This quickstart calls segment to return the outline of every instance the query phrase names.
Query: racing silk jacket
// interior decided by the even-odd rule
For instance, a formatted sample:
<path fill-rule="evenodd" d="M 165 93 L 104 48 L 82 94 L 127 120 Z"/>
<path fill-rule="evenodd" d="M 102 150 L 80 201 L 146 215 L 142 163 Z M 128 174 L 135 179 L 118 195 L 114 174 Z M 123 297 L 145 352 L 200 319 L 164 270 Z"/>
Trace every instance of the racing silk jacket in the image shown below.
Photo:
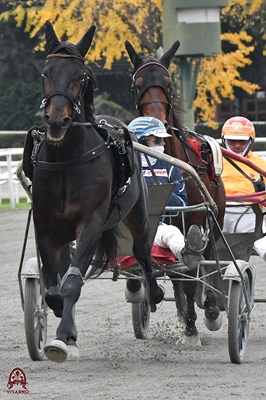
<path fill-rule="evenodd" d="M 177 167 L 170 165 L 161 160 L 157 160 L 155 164 L 152 167 L 155 175 L 158 179 L 160 183 L 164 184 L 165 183 L 177 183 L 174 188 L 167 202 L 166 206 L 187 206 L 187 194 L 185 184 L 182 180 L 183 178 L 180 171 Z M 152 185 L 156 184 L 153 174 L 149 167 L 142 167 L 143 172 L 147 185 Z M 163 223 L 170 223 L 170 219 L 166 219 Z"/>
<path fill-rule="evenodd" d="M 254 187 L 251 181 L 244 176 L 232 165 L 225 159 L 223 159 L 223 166 L 222 179 L 224 183 L 226 194 L 244 194 L 251 193 L 255 191 Z M 262 158 L 250 151 L 246 156 L 247 160 L 248 159 L 258 166 L 266 171 L 266 160 Z M 246 165 L 240 162 L 233 160 L 235 164 L 237 164 L 251 179 L 255 179 L 259 178 L 259 173 L 258 173 Z M 266 183 L 266 178 L 264 178 L 264 182 Z"/>

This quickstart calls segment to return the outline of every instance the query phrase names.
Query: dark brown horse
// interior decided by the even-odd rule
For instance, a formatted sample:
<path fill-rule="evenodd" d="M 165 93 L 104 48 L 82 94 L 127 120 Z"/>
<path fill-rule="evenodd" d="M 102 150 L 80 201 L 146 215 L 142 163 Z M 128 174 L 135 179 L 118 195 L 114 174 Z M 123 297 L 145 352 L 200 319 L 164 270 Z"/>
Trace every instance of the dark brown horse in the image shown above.
<path fill-rule="evenodd" d="M 50 361 L 63 362 L 70 353 L 75 353 L 77 336 L 74 315 L 74 307 L 79 298 L 84 281 L 84 277 L 94 255 L 97 262 L 95 268 L 103 267 L 117 257 L 117 224 L 121 219 L 131 233 L 133 240 L 133 253 L 141 265 L 149 287 L 149 296 L 152 312 L 163 297 L 163 291 L 158 285 L 151 267 L 147 204 L 147 187 L 142 176 L 140 156 L 133 151 L 133 141 L 137 139 L 127 131 L 121 121 L 112 119 L 120 129 L 113 126 L 108 130 L 96 124 L 93 112 L 93 95 L 95 84 L 92 72 L 84 63 L 93 38 L 95 27 L 91 26 L 76 45 L 59 41 L 50 22 L 46 22 L 46 46 L 48 54 L 43 72 L 43 89 L 44 127 L 32 130 L 33 138 L 29 135 L 26 141 L 23 162 L 24 174 L 33 180 L 32 188 L 33 214 L 37 243 L 43 265 L 42 270 L 46 289 L 45 298 L 48 305 L 61 320 L 56 333 L 56 339 L 45 346 L 45 352 Z M 76 239 L 76 249 L 70 263 L 68 243 Z M 33 146 L 31 157 L 33 169 L 28 156 L 31 141 Z"/>
<path fill-rule="evenodd" d="M 190 164 L 196 171 L 217 205 L 218 212 L 216 216 L 219 226 L 222 227 L 226 200 L 224 186 L 220 176 L 216 175 L 208 142 L 202 136 L 190 131 L 184 127 L 181 120 L 183 111 L 182 104 L 182 98 L 174 91 L 171 77 L 168 71 L 171 61 L 179 46 L 178 40 L 160 59 L 150 56 L 144 59 L 139 56 L 131 44 L 127 40 L 125 46 L 134 67 L 134 74 L 132 80 L 132 90 L 134 95 L 136 108 L 140 115 L 156 117 L 165 123 L 172 137 L 165 139 L 166 153 Z M 182 283 L 173 281 L 177 308 L 180 318 L 184 320 L 186 328 L 185 335 L 197 337 L 198 333 L 195 323 L 196 317 L 194 302 L 197 282 Z M 206 290 L 206 299 L 204 303 L 205 315 L 208 320 L 206 324 L 211 329 L 216 329 L 216 323 L 211 322 L 219 320 L 219 310 L 216 304 L 215 293 L 211 290 Z M 202 203 L 202 196 L 195 182 L 184 175 L 188 197 L 189 206 Z M 205 227 L 206 213 L 202 212 L 186 213 L 186 227 L 195 224 Z M 206 259 L 212 259 L 212 241 L 210 240 L 205 250 L 204 255 Z M 217 241 L 219 237 L 219 232 L 214 223 L 213 236 Z M 183 294 L 183 289 L 187 300 L 184 307 Z M 180 223 L 177 219 L 172 222 L 180 227 Z"/>

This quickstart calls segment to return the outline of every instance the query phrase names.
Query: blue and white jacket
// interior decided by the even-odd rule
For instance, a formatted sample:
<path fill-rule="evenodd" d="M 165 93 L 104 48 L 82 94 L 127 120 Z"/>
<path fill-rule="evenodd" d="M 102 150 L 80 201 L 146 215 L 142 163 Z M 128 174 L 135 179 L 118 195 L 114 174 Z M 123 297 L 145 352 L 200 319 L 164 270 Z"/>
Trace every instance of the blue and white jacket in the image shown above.
<path fill-rule="evenodd" d="M 165 183 L 177 183 L 174 188 L 167 202 L 166 206 L 187 206 L 188 201 L 187 200 L 187 194 L 185 184 L 182 177 L 180 170 L 176 167 L 168 164 L 161 160 L 157 160 L 155 164 L 152 167 L 155 175 L 158 179 L 160 183 L 164 184 Z M 147 185 L 152 185 L 156 184 L 153 174 L 149 167 L 142 166 L 143 174 L 145 178 Z M 164 220 L 165 223 L 171 223 L 167 220 Z"/>

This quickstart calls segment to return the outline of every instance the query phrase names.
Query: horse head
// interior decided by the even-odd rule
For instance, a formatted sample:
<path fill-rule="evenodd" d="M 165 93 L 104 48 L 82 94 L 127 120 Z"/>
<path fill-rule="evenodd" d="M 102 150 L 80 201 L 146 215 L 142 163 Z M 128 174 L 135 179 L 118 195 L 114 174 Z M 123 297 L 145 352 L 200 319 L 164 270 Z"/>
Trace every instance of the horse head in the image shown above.
<path fill-rule="evenodd" d="M 170 74 L 169 74 L 168 70 L 171 60 L 179 47 L 180 42 L 176 41 L 172 46 L 160 59 L 150 56 L 144 59 L 139 56 L 129 41 L 125 41 L 125 46 L 134 68 L 134 74 L 132 80 L 132 84 L 131 88 L 135 98 L 135 105 L 141 115 L 151 115 L 165 122 L 165 120 L 172 106 L 173 96 L 173 87 Z"/>
<path fill-rule="evenodd" d="M 47 139 L 53 143 L 60 143 L 63 139 L 74 118 L 86 120 L 84 116 L 80 116 L 85 108 L 82 104 L 83 96 L 93 106 L 93 91 L 95 86 L 95 82 L 91 71 L 84 66 L 85 57 L 91 45 L 95 30 L 94 24 L 88 29 L 78 43 L 75 45 L 68 42 L 60 42 L 51 23 L 47 21 L 45 26 L 46 48 L 47 54 L 46 63 L 42 73 L 43 89 L 43 99 L 41 107 L 45 109 L 44 121 L 47 133 Z"/>

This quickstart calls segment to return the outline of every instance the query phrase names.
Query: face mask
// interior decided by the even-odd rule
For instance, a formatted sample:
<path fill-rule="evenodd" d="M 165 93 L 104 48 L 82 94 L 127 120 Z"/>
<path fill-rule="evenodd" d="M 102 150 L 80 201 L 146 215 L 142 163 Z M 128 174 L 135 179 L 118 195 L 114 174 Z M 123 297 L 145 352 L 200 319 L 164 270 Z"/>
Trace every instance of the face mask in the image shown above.
<path fill-rule="evenodd" d="M 153 146 L 152 149 L 157 151 L 161 153 L 164 153 L 164 146 Z"/>
<path fill-rule="evenodd" d="M 154 150 L 155 150 L 161 153 L 164 153 L 164 146 L 154 146 L 150 148 Z M 149 166 L 149 165 L 144 155 L 145 154 L 141 154 L 142 166 L 145 167 Z M 149 161 L 152 166 L 157 162 L 157 158 L 156 158 L 149 156 L 148 157 Z"/>

